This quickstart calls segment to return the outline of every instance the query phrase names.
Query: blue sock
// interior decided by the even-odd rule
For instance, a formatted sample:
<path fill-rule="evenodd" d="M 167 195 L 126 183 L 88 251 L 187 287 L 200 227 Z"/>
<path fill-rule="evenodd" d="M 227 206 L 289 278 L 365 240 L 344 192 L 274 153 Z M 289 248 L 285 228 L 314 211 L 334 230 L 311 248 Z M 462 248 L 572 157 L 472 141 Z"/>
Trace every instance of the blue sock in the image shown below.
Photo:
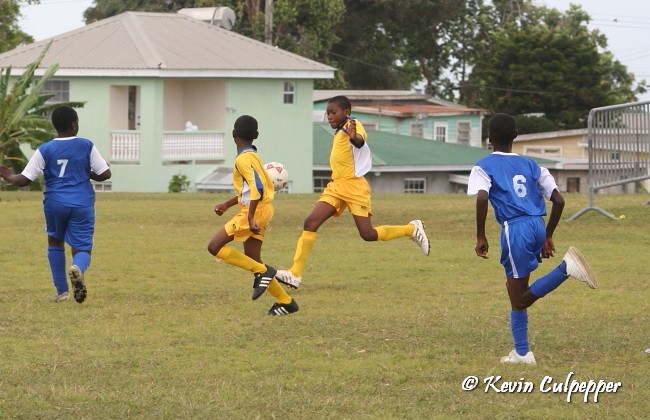
<path fill-rule="evenodd" d="M 569 277 L 566 273 L 566 264 L 563 260 L 562 263 L 553 270 L 533 283 L 530 287 L 531 293 L 540 299 L 557 288 L 557 287 Z"/>
<path fill-rule="evenodd" d="M 84 251 L 79 251 L 73 256 L 73 260 L 72 264 L 77 266 L 83 274 L 86 272 L 90 264 L 90 255 L 88 252 Z"/>
<path fill-rule="evenodd" d="M 512 335 L 514 340 L 514 346 L 517 353 L 522 356 L 526 355 L 529 351 L 529 346 L 527 333 L 528 331 L 528 315 L 527 311 L 516 311 L 512 310 L 511 315 L 510 322 Z"/>
<path fill-rule="evenodd" d="M 68 284 L 66 275 L 65 252 L 64 247 L 48 246 L 47 250 L 47 254 L 51 271 L 53 282 L 58 294 L 60 294 L 68 291 Z"/>

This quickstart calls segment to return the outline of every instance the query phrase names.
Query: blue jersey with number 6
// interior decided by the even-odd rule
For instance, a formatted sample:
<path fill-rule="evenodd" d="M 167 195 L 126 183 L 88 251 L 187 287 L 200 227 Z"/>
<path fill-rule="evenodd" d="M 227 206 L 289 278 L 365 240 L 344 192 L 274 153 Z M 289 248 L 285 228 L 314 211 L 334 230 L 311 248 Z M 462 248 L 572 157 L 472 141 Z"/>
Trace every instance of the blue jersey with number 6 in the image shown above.
<path fill-rule="evenodd" d="M 544 197 L 549 197 L 556 185 L 551 175 L 534 161 L 528 158 L 512 153 L 495 152 L 490 155 L 478 161 L 472 171 L 468 188 L 468 194 L 476 194 L 480 189 L 488 192 L 489 200 L 495 212 L 495 217 L 500 224 L 524 216 L 546 216 L 546 210 Z"/>
<path fill-rule="evenodd" d="M 44 198 L 64 203 L 72 207 L 78 207 L 93 206 L 95 194 L 89 178 L 91 170 L 91 152 L 93 148 L 93 144 L 90 140 L 78 137 L 61 141 L 50 141 L 42 145 L 38 149 L 45 163 L 43 170 L 45 182 Z"/>

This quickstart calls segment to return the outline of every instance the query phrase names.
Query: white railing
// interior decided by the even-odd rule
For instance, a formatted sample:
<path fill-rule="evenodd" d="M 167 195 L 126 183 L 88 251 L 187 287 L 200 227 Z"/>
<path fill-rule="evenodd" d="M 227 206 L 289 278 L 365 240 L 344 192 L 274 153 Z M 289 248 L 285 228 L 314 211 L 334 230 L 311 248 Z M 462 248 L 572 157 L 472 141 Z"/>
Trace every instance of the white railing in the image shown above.
<path fill-rule="evenodd" d="M 112 131 L 110 134 L 111 138 L 110 149 L 110 161 L 139 161 L 140 141 L 140 133 L 136 131 Z"/>
<path fill-rule="evenodd" d="M 224 157 L 224 133 L 216 131 L 198 131 L 194 132 L 182 131 L 163 132 L 162 149 L 162 160 L 182 160 L 205 159 L 219 159 Z"/>
<path fill-rule="evenodd" d="M 206 159 L 204 160 L 220 159 L 224 158 L 224 133 L 220 131 L 168 131 L 163 133 L 161 159 L 166 161 Z M 121 162 L 138 162 L 140 158 L 141 135 L 139 131 L 115 130 L 110 132 L 110 160 Z"/>

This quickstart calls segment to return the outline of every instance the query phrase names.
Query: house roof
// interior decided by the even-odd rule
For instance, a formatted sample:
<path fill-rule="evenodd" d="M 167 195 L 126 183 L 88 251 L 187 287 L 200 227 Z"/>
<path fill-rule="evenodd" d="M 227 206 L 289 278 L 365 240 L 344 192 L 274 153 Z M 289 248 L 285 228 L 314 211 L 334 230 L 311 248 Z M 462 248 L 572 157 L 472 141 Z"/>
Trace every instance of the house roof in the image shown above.
<path fill-rule="evenodd" d="M 440 142 L 414 137 L 379 131 L 370 131 L 369 136 L 369 145 L 371 149 L 373 162 L 373 171 L 394 171 L 417 170 L 446 171 L 469 171 L 478 160 L 490 154 L 490 150 L 463 145 Z M 313 147 L 314 165 L 319 167 L 326 165 L 329 169 L 329 159 L 332 141 L 333 131 L 328 124 L 314 124 L 314 143 Z"/>
<path fill-rule="evenodd" d="M 466 108 L 464 105 L 434 97 L 428 94 L 415 91 L 405 90 L 313 90 L 313 102 L 323 102 L 340 95 L 346 96 L 352 101 L 367 102 L 371 102 L 375 103 L 380 102 L 390 103 L 401 102 L 411 102 L 409 103 L 419 102 L 430 105 L 437 105 L 456 108 Z"/>
<path fill-rule="evenodd" d="M 485 110 L 473 108 L 433 105 L 371 105 L 354 106 L 353 112 L 391 116 L 399 118 L 411 118 L 419 116 L 444 116 L 468 114 L 474 114 L 483 115 L 487 113 Z"/>
<path fill-rule="evenodd" d="M 581 136 L 587 136 L 588 132 L 588 128 L 584 128 L 580 129 L 576 129 L 559 131 L 534 133 L 520 135 L 513 141 L 517 142 L 526 141 L 533 141 L 563 138 Z"/>
<path fill-rule="evenodd" d="M 52 44 L 42 62 L 43 68 L 58 63 L 57 76 L 135 76 L 158 77 L 210 77 L 303 78 L 317 79 L 333 77 L 334 68 L 227 30 L 215 25 L 175 13 L 126 12 L 88 25 L 82 28 L 0 54 L 0 67 L 11 67 L 16 70 L 22 70 L 35 60 L 51 40 Z"/>

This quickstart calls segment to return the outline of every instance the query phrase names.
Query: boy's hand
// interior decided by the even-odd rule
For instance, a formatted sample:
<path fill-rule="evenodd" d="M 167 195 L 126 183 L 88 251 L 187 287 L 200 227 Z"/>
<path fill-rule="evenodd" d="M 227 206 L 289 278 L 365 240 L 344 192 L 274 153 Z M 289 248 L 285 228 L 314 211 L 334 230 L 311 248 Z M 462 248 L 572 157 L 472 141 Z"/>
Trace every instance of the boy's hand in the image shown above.
<path fill-rule="evenodd" d="M 0 177 L 1 177 L 6 180 L 13 175 L 14 175 L 14 172 L 13 168 L 8 167 L 4 166 L 0 166 Z"/>
<path fill-rule="evenodd" d="M 216 214 L 220 216 L 224 214 L 224 212 L 228 210 L 229 206 L 225 203 L 221 203 L 221 204 L 216 205 L 214 210 Z"/>
<path fill-rule="evenodd" d="M 554 244 L 552 238 L 546 238 L 544 244 L 541 254 L 542 258 L 549 258 L 554 256 L 555 250 Z"/>
<path fill-rule="evenodd" d="M 255 234 L 260 234 L 261 229 L 260 228 L 256 221 L 253 219 L 251 220 L 249 220 L 249 229 Z"/>
<path fill-rule="evenodd" d="M 352 139 L 356 139 L 356 121 L 353 119 L 349 119 L 347 123 L 346 129 L 348 136 Z"/>
<path fill-rule="evenodd" d="M 489 258 L 487 254 L 488 252 L 489 246 L 488 242 L 486 238 L 477 238 L 477 242 L 475 248 L 476 255 L 484 259 L 488 259 Z"/>

